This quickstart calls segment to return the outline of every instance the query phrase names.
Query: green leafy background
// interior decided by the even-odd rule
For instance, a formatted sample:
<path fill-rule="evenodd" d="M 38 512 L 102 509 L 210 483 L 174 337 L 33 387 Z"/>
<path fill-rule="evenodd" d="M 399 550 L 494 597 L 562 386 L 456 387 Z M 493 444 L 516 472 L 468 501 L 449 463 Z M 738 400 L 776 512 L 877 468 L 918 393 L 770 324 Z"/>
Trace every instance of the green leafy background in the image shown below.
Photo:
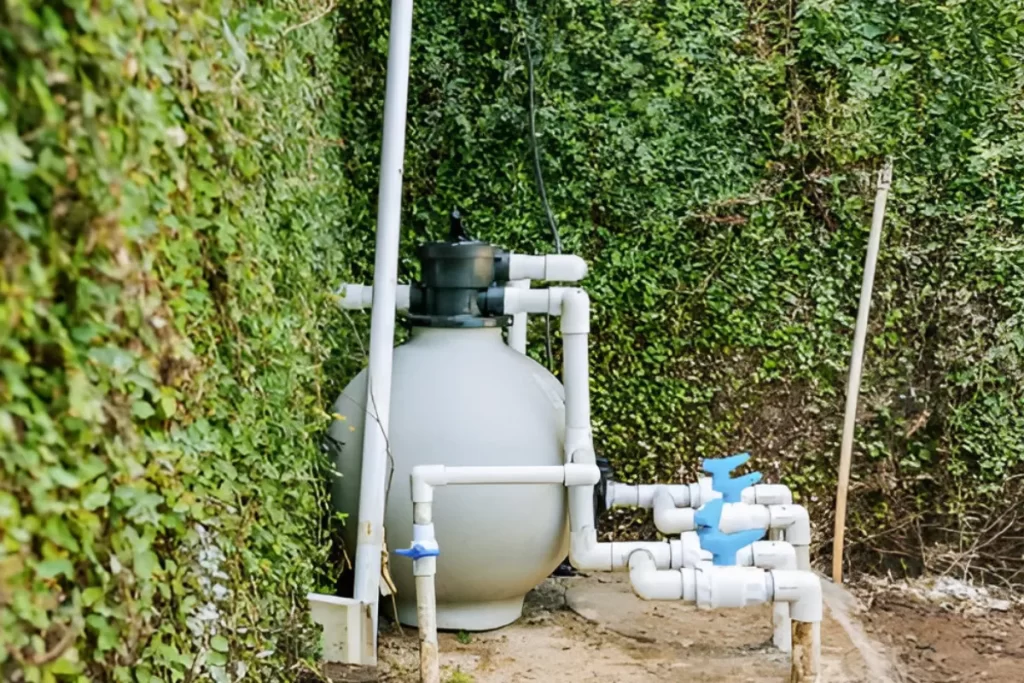
<path fill-rule="evenodd" d="M 1009 576 L 1021 551 L 1012 534 L 981 552 L 969 543 L 1013 524 L 1024 450 L 1024 4 L 1018 0 L 801 0 L 423 0 L 417 4 L 406 170 L 402 278 L 416 277 L 411 246 L 444 233 L 446 212 L 458 205 L 475 235 L 523 253 L 552 250 L 532 171 L 525 45 L 528 40 L 536 65 L 538 137 L 548 192 L 566 247 L 591 263 L 593 395 L 598 443 L 624 481 L 690 478 L 701 457 L 750 450 L 756 468 L 793 486 L 817 523 L 819 559 L 827 558 L 843 395 L 876 170 L 891 156 L 896 170 L 875 290 L 851 497 L 851 558 L 859 569 L 938 570 L 966 557 L 992 576 Z M 339 281 L 370 281 L 389 6 L 385 0 L 300 1 L 6 0 L 0 6 L 0 448 L 0 674 L 7 680 L 286 680 L 298 677 L 315 655 L 316 635 L 305 618 L 305 592 L 330 588 L 341 568 L 324 491 L 330 474 L 317 442 L 332 397 L 361 364 L 366 320 L 337 313 L 328 293 Z M 530 351 L 543 361 L 543 321 L 535 320 Z"/>

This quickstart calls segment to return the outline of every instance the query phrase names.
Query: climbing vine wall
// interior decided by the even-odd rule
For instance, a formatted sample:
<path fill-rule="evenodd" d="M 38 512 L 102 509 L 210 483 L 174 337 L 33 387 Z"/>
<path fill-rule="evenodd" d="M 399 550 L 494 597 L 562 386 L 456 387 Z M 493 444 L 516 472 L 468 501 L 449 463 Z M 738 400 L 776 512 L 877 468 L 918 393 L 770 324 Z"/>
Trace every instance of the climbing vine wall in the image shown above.
<path fill-rule="evenodd" d="M 972 544 L 1015 526 L 1024 439 L 1024 189 L 1024 4 L 1018 0 L 800 0 L 421 0 L 416 6 L 401 275 L 416 277 L 412 245 L 444 234 L 446 212 L 458 205 L 475 235 L 521 252 L 548 252 L 553 244 L 537 194 L 529 129 L 527 44 L 536 69 L 537 139 L 550 201 L 565 247 L 591 262 L 595 425 L 600 448 L 625 481 L 691 477 L 701 457 L 750 450 L 757 468 L 789 482 L 812 509 L 826 558 L 844 387 L 876 169 L 891 156 L 896 174 L 876 285 L 852 491 L 851 554 L 861 568 L 942 569 L 966 563 L 1008 577 L 1021 550 L 1014 533 L 982 548 Z M 361 364 L 366 320 L 334 311 L 327 292 L 337 282 L 370 280 L 388 14 L 387 0 L 308 1 L 4 0 L 0 16 L 0 676 L 11 681 L 289 680 L 298 677 L 317 648 L 302 596 L 331 587 L 342 565 L 325 499 L 329 470 L 316 442 L 332 397 Z M 534 321 L 530 351 L 544 363 L 542 320 Z"/>

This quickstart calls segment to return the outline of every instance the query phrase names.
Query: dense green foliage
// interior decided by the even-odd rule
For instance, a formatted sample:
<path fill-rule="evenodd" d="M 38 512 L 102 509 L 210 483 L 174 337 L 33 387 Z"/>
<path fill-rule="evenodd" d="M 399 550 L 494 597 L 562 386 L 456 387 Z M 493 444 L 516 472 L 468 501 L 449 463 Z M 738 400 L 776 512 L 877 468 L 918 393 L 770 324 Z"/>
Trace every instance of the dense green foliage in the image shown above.
<path fill-rule="evenodd" d="M 930 548 L 929 525 L 975 527 L 981 511 L 1015 497 L 1002 484 L 1024 462 L 1024 229 L 1024 4 L 1018 0 L 937 1 L 875 0 L 776 2 L 725 0 L 505 0 L 500 2 L 433 0 L 417 4 L 407 163 L 406 240 L 443 235 L 445 211 L 459 204 L 476 234 L 522 252 L 552 249 L 532 172 L 525 42 L 528 38 L 537 66 L 537 123 L 548 191 L 567 249 L 585 256 L 593 267 L 586 284 L 596 304 L 592 357 L 598 443 L 626 479 L 692 473 L 700 456 L 750 450 L 759 469 L 785 477 L 814 507 L 821 535 L 827 541 L 848 363 L 876 172 L 891 155 L 896 174 L 877 279 L 862 398 L 853 495 L 853 542 L 884 529 L 901 531 L 872 545 L 903 552 L 903 534 Z M 351 145 L 344 151 L 369 213 L 379 126 L 386 2 L 343 2 L 342 61 L 351 77 L 342 104 Z M 360 244 L 367 264 L 370 237 Z"/>
<path fill-rule="evenodd" d="M 1016 518 L 1007 477 L 1022 472 L 1024 445 L 1024 4 L 1019 0 L 776 0 L 421 0 L 417 7 L 407 160 L 403 279 L 416 276 L 410 246 L 443 233 L 445 213 L 458 204 L 476 235 L 526 253 L 552 248 L 532 172 L 525 43 L 528 39 L 537 67 L 537 123 L 548 190 L 567 250 L 587 257 L 596 312 L 592 347 L 595 420 L 600 447 L 627 480 L 692 474 L 698 457 L 748 449 L 769 477 L 783 476 L 810 502 L 826 539 L 848 357 L 875 172 L 887 155 L 895 159 L 896 176 L 877 280 L 853 493 L 853 541 L 885 532 L 871 544 L 934 564 L 939 551 L 900 547 L 908 532 L 922 548 L 951 516 L 970 532 L 989 509 L 1002 525 Z M 303 594 L 322 580 L 329 546 L 322 514 L 325 473 L 314 441 L 332 394 L 359 365 L 361 324 L 331 312 L 325 292 L 333 282 L 370 279 L 389 3 L 385 0 L 324 1 L 5 0 L 0 9 L 0 672 L 5 680 L 207 680 L 292 678 L 316 641 L 304 618 Z M 538 319 L 531 351 L 543 359 Z"/>
<path fill-rule="evenodd" d="M 346 344 L 325 293 L 339 266 L 336 229 L 345 214 L 331 82 L 338 78 L 331 22 L 294 28 L 324 9 L 295 1 L 235 3 L 203 0 L 170 3 L 123 0 L 7 1 L 0 6 L 0 209 L 2 213 L 0 293 L 0 680 L 17 681 L 88 680 L 151 681 L 278 680 L 294 677 L 296 663 L 312 654 L 317 638 L 306 622 L 305 592 L 314 587 L 327 550 L 321 503 L 324 477 L 315 432 L 324 425 L 323 364 L 332 343 Z"/>

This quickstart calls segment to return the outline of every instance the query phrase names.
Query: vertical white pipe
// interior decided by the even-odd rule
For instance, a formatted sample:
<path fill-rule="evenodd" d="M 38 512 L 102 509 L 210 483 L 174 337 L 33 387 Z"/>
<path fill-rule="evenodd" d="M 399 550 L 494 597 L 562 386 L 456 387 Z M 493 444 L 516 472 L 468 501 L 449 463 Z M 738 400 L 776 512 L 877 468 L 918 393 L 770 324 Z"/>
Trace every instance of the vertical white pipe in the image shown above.
<path fill-rule="evenodd" d="M 354 598 L 369 606 L 372 630 L 366 639 L 373 643 L 371 664 L 376 664 L 377 628 L 386 487 L 388 475 L 388 431 L 394 337 L 403 168 L 413 12 L 413 0 L 392 0 L 389 43 L 374 272 L 374 294 L 372 302 L 368 382 L 358 517 L 358 538 L 356 548 Z"/>
<path fill-rule="evenodd" d="M 436 570 L 436 558 L 428 557 L 413 561 L 417 607 L 417 618 L 420 642 L 420 683 L 440 683 L 439 648 L 437 630 L 435 578 Z M 414 522 L 414 544 L 418 541 L 427 541 L 436 548 L 436 540 L 433 535 L 432 502 L 415 502 L 413 506 Z M 428 497 L 433 498 L 432 491 Z"/>
<path fill-rule="evenodd" d="M 514 313 L 512 324 L 508 332 L 508 346 L 519 353 L 526 354 L 528 313 Z M 529 289 L 531 284 L 529 279 L 509 281 L 508 286 L 517 289 Z"/>
<path fill-rule="evenodd" d="M 563 383 L 565 388 L 566 438 L 567 455 L 571 456 L 574 449 L 590 446 L 590 399 L 588 369 L 588 336 L 584 334 L 565 334 L 563 341 Z"/>
<path fill-rule="evenodd" d="M 863 363 L 863 359 L 872 292 L 888 193 L 891 185 L 892 168 L 887 164 L 879 174 L 871 229 L 869 237 L 854 340 L 848 384 L 838 480 L 833 549 L 833 581 L 837 584 L 842 584 L 842 566 L 847 500 L 857 408 Z"/>
<path fill-rule="evenodd" d="M 588 295 L 581 289 L 568 289 L 562 299 L 561 329 L 563 340 L 563 381 L 565 396 L 566 431 L 565 436 L 565 462 L 579 462 L 583 464 L 594 464 L 591 436 L 588 345 L 590 304 Z M 594 534 L 593 486 L 577 486 L 569 489 L 570 523 L 571 532 Z"/>

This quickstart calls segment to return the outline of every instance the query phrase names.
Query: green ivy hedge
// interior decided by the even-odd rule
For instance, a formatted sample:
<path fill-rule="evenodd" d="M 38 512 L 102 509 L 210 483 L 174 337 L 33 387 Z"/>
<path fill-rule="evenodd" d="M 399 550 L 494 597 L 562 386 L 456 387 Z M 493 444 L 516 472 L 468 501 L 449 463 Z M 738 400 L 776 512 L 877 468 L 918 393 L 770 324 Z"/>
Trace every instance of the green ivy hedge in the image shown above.
<path fill-rule="evenodd" d="M 349 218 L 337 103 L 341 72 L 331 17 L 312 21 L 327 6 L 293 0 L 230 3 L 217 0 L 8 0 L 0 5 L 0 446 L 0 677 L 5 681 L 116 681 L 283 680 L 296 677 L 317 644 L 303 598 L 324 572 L 329 543 L 323 512 L 325 478 L 316 433 L 325 423 L 324 364 L 355 335 L 339 325 L 326 292 L 343 270 L 338 227 Z"/>
<path fill-rule="evenodd" d="M 1018 1 L 782 0 L 422 0 L 417 3 L 406 176 L 403 279 L 416 276 L 411 246 L 444 233 L 445 213 L 458 204 L 476 235 L 522 252 L 548 251 L 552 246 L 532 174 L 525 40 L 536 59 L 539 139 L 548 191 L 566 247 L 592 263 L 594 403 L 598 441 L 625 480 L 692 475 L 699 457 L 750 449 L 758 468 L 793 484 L 827 536 L 845 378 L 876 168 L 891 155 L 897 170 L 876 287 L 854 482 L 851 541 L 914 567 L 928 566 L 942 527 L 975 532 L 1013 512 L 1010 482 L 1024 459 L 1024 128 L 1023 3 Z M 304 592 L 332 580 L 338 563 L 324 511 L 326 471 L 315 440 L 334 392 L 359 367 L 366 322 L 333 312 L 326 293 L 336 281 L 370 279 L 389 2 L 385 1 L 7 0 L 0 6 L 0 331 L 0 674 L 6 680 L 287 680 L 298 676 L 317 641 L 305 618 Z M 539 319 L 531 349 L 543 361 Z M 972 557 L 972 563 L 1001 568 L 999 558 Z"/>

